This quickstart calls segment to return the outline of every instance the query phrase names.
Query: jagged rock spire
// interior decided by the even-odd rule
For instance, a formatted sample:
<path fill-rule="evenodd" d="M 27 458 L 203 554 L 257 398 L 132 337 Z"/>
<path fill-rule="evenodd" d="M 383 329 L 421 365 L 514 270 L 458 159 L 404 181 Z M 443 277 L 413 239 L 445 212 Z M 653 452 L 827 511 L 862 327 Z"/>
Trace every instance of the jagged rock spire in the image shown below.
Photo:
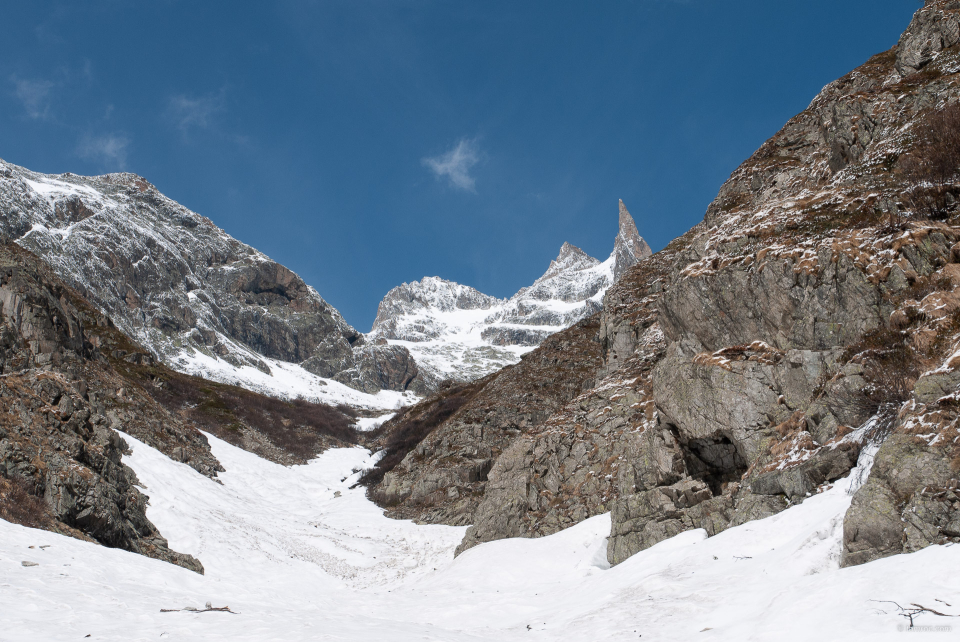
<path fill-rule="evenodd" d="M 618 280 L 627 269 L 642 259 L 652 255 L 652 250 L 639 233 L 633 218 L 625 206 L 622 200 L 619 200 L 619 231 L 615 241 L 613 254 L 615 258 L 614 273 L 614 281 Z"/>

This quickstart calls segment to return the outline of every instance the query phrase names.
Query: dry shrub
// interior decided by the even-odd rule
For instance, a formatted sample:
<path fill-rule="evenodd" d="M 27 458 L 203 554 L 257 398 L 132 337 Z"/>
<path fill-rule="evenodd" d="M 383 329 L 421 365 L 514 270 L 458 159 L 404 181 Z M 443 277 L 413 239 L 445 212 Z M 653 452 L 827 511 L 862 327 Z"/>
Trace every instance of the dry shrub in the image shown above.
<path fill-rule="evenodd" d="M 918 144 L 915 150 L 901 161 L 901 169 L 910 186 L 903 196 L 904 204 L 916 217 L 932 219 L 946 219 L 957 199 L 953 184 L 960 170 L 960 103 L 950 103 L 940 110 L 927 112 L 921 118 L 917 128 Z"/>
<path fill-rule="evenodd" d="M 828 406 L 834 416 L 848 416 L 855 415 L 864 418 L 879 414 L 885 416 L 909 399 L 920 370 L 919 357 L 908 343 L 910 334 L 885 327 L 867 333 L 855 344 L 845 350 L 844 360 L 860 363 L 863 367 L 862 376 L 868 385 L 857 391 L 842 390 L 833 394 L 828 401 Z"/>
<path fill-rule="evenodd" d="M 426 402 L 432 404 L 423 412 L 408 412 L 393 419 L 378 430 L 385 431 L 384 455 L 373 468 L 365 472 L 358 483 L 371 487 L 381 482 L 385 474 L 393 469 L 433 431 L 451 417 L 471 399 L 472 395 L 464 394 L 464 390 L 457 388 L 450 394 L 442 394 Z"/>
<path fill-rule="evenodd" d="M 304 461 L 310 459 L 323 449 L 324 440 L 331 439 L 352 445 L 359 441 L 353 425 L 357 413 L 347 407 L 334 407 L 301 399 L 288 401 L 266 396 L 237 387 L 213 382 L 164 370 L 161 385 L 146 388 L 158 402 L 179 413 L 185 414 L 200 427 L 231 443 L 236 443 L 240 439 L 239 430 L 245 426 L 258 432 L 283 451 Z"/>
<path fill-rule="evenodd" d="M 807 450 L 811 451 L 816 450 L 818 446 L 809 433 L 798 433 L 787 439 L 785 439 L 773 445 L 770 450 L 770 454 L 777 460 L 795 451 L 802 451 Z"/>
<path fill-rule="evenodd" d="M 36 487 L 33 482 L 21 477 L 8 478 L 0 477 L 0 518 L 10 522 L 33 528 L 42 528 L 50 519 L 46 506 L 42 499 L 36 495 Z"/>
<path fill-rule="evenodd" d="M 783 438 L 791 438 L 801 431 L 806 429 L 806 419 L 804 413 L 800 411 L 795 411 L 791 417 L 784 422 L 775 427 L 775 431 Z"/>

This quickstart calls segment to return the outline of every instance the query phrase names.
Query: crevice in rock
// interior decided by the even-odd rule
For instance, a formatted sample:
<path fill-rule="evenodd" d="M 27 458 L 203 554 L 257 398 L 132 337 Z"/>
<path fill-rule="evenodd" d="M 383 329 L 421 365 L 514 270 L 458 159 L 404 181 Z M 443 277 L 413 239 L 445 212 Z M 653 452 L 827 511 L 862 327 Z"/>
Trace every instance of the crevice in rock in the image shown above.
<path fill-rule="evenodd" d="M 484 482 L 488 481 L 488 476 L 493 466 L 494 461 L 492 458 L 480 461 L 470 473 L 470 482 Z"/>
<path fill-rule="evenodd" d="M 684 439 L 675 425 L 669 424 L 669 428 L 680 445 L 688 475 L 707 484 L 714 496 L 722 495 L 724 484 L 739 481 L 748 468 L 748 464 L 734 442 L 726 435 L 718 433 L 706 438 Z"/>

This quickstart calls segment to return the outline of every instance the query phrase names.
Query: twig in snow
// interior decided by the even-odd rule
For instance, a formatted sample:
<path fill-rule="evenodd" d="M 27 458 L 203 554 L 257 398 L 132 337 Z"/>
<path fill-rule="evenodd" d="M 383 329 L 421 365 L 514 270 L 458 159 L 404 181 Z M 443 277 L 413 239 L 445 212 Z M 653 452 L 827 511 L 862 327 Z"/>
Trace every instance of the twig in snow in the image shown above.
<path fill-rule="evenodd" d="M 198 609 L 194 607 L 186 607 L 182 609 L 160 609 L 161 613 L 178 612 L 204 613 L 207 612 L 227 612 L 233 614 L 240 614 L 231 610 L 229 606 L 217 607 L 208 606 L 202 609 Z"/>
<path fill-rule="evenodd" d="M 898 614 L 908 619 L 910 623 L 909 629 L 914 628 L 914 618 L 924 613 L 929 613 L 943 617 L 960 617 L 960 615 L 949 614 L 945 614 L 935 610 L 915 603 L 911 603 L 910 608 L 906 608 L 893 601 L 881 600 L 870 600 L 876 602 L 893 604 L 899 612 Z M 949 605 L 941 600 L 935 599 L 937 601 Z"/>

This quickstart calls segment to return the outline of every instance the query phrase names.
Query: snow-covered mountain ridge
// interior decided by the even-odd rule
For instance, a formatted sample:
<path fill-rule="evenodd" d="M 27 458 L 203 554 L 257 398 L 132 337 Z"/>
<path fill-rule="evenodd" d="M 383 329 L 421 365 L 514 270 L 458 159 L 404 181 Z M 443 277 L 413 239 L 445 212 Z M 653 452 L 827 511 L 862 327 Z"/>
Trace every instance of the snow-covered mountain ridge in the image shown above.
<path fill-rule="evenodd" d="M 634 220 L 621 200 L 619 206 L 619 230 L 610 256 L 602 262 L 569 243 L 565 243 L 542 277 L 507 299 L 492 297 L 473 288 L 437 277 L 429 277 L 393 288 L 381 302 L 369 338 L 406 348 L 414 357 L 423 376 L 429 380 L 451 379 L 465 381 L 478 378 L 513 363 L 548 336 L 600 310 L 604 293 L 626 269 L 653 253 L 639 234 Z"/>
<path fill-rule="evenodd" d="M 619 232 L 609 259 L 602 262 L 567 243 L 543 276 L 508 299 L 497 299 L 465 286 L 434 277 L 393 288 L 382 301 L 370 335 L 362 335 L 297 274 L 231 236 L 210 221 L 161 194 L 153 185 L 135 174 L 111 174 L 95 177 L 41 174 L 0 160 L 0 234 L 41 256 L 64 280 L 84 294 L 124 331 L 168 365 L 180 371 L 282 397 L 300 397 L 374 407 L 392 407 L 405 399 L 392 393 L 379 400 L 366 398 L 384 391 L 405 394 L 408 402 L 445 379 L 473 380 L 513 363 L 548 336 L 599 310 L 604 292 L 625 269 L 651 253 L 621 201 Z"/>
<path fill-rule="evenodd" d="M 403 347 L 370 345 L 341 315 L 295 273 L 234 238 L 208 220 L 168 198 L 140 176 L 114 173 L 97 177 L 40 174 L 0 160 L 0 234 L 37 254 L 62 278 L 108 315 L 124 332 L 177 370 L 283 397 L 300 397 L 361 406 L 393 408 L 405 391 L 422 390 L 415 364 Z M 381 401 L 373 397 L 381 391 L 394 391 Z"/>

